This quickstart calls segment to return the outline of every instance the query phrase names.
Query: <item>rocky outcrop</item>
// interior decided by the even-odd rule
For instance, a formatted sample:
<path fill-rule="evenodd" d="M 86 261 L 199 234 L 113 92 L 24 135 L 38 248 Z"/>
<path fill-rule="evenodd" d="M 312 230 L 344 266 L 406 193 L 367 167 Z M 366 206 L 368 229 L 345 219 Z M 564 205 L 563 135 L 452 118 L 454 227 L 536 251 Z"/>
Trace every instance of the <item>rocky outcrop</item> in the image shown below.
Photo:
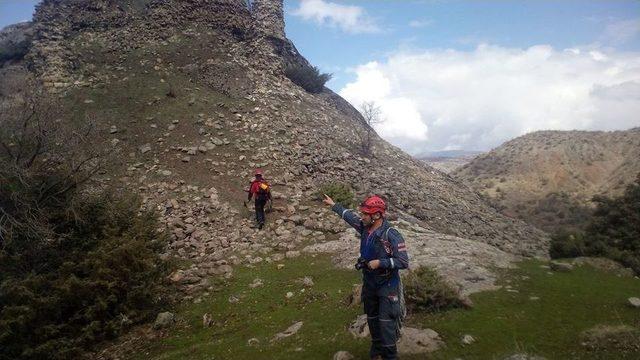
<path fill-rule="evenodd" d="M 27 54 L 31 46 L 34 32 L 33 27 L 31 22 L 25 22 L 8 26 L 0 30 L 0 66 L 9 61 L 19 61 Z"/>

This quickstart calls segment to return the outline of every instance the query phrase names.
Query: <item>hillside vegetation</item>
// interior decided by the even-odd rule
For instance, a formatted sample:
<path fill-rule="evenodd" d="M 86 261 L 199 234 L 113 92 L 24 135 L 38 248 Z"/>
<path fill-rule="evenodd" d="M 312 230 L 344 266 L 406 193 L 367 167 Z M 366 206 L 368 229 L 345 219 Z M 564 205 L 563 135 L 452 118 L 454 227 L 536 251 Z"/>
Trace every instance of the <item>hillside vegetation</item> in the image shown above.
<path fill-rule="evenodd" d="M 488 153 L 478 156 L 474 160 L 455 171 L 452 175 L 467 184 L 487 198 L 506 215 L 519 218 L 550 232 L 580 228 L 585 224 L 594 205 L 590 199 L 595 195 L 619 196 L 628 184 L 632 184 L 640 168 L 640 127 L 625 131 L 601 132 L 573 131 L 541 131 L 525 135 L 507 142 Z"/>
<path fill-rule="evenodd" d="M 553 238 L 549 254 L 554 257 L 601 256 L 615 260 L 632 269 L 640 275 L 640 172 L 634 183 L 629 185 L 621 196 L 612 198 L 601 196 L 594 197 L 594 201 L 597 205 L 592 215 L 588 221 L 584 231 L 571 232 L 567 231 L 556 234 Z"/>

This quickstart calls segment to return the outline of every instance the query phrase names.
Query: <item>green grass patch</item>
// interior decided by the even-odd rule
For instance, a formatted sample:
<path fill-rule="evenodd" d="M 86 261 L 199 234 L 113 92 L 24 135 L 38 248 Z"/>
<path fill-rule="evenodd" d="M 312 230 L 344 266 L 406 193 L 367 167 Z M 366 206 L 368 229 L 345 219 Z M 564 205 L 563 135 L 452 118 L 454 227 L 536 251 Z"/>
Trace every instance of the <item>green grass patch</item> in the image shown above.
<path fill-rule="evenodd" d="M 165 338 L 150 342 L 136 359 L 330 359 L 337 350 L 349 350 L 358 359 L 367 359 L 369 339 L 356 340 L 345 328 L 362 311 L 360 307 L 348 307 L 343 303 L 352 286 L 361 280 L 355 271 L 335 269 L 327 256 L 316 256 L 284 261 L 284 269 L 277 269 L 276 264 L 264 264 L 251 268 L 237 266 L 234 277 L 198 304 L 184 304 L 176 311 L 181 321 Z M 640 328 L 640 311 L 627 305 L 627 297 L 640 295 L 640 280 L 628 277 L 621 277 L 585 266 L 568 273 L 549 272 L 540 261 L 524 261 L 515 269 L 506 271 L 499 279 L 504 289 L 471 295 L 475 307 L 470 310 L 457 309 L 435 314 L 418 314 L 411 317 L 408 325 L 435 329 L 447 344 L 445 348 L 429 356 L 434 359 L 500 359 L 514 353 L 531 353 L 551 359 L 637 359 L 640 355 L 634 342 L 628 336 L 637 336 L 637 332 L 626 333 L 619 339 L 609 336 L 593 346 L 584 346 L 585 331 L 599 325 Z M 296 335 L 274 343 L 270 341 L 275 334 L 284 330 L 297 321 L 303 321 L 304 325 Z M 214 324 L 210 329 L 202 327 L 202 315 L 207 312 L 213 314 Z M 301 292 L 304 287 L 297 280 L 304 276 L 311 276 L 316 285 Z M 464 346 L 459 342 L 464 333 L 476 337 L 476 343 Z M 256 277 L 264 280 L 264 286 L 252 289 L 248 286 Z M 261 342 L 256 346 L 249 346 L 246 341 L 255 337 Z M 424 359 L 426 355 L 401 357 L 403 359 Z M 239 297 L 239 303 L 229 303 L 229 296 Z M 290 300 L 284 297 L 289 290 L 295 294 Z"/>
<path fill-rule="evenodd" d="M 286 260 L 284 269 L 278 269 L 276 264 L 263 264 L 253 268 L 237 267 L 233 278 L 226 285 L 199 304 L 185 304 L 178 309 L 178 317 L 183 320 L 171 333 L 169 337 L 150 344 L 136 359 L 295 359 L 329 359 L 337 350 L 346 350 L 358 356 L 366 357 L 368 349 L 368 340 L 356 340 L 347 332 L 347 327 L 361 311 L 360 307 L 347 307 L 344 302 L 354 284 L 360 281 L 359 273 L 352 271 L 335 269 L 327 257 L 318 256 Z M 283 331 L 297 321 L 303 321 L 303 326 L 297 334 L 276 342 L 270 342 L 275 334 Z M 214 322 L 211 328 L 203 328 L 202 317 L 207 312 L 212 314 Z M 310 276 L 315 284 L 307 289 L 298 280 L 304 276 Z M 262 279 L 265 285 L 253 289 L 249 287 L 256 277 Z M 249 347 L 248 340 L 252 338 L 257 338 L 260 344 Z M 237 303 L 228 302 L 231 295 L 240 299 Z M 287 300 L 287 292 L 291 292 L 295 295 Z"/>
<path fill-rule="evenodd" d="M 480 293 L 471 296 L 475 306 L 472 310 L 454 310 L 443 313 L 413 317 L 412 322 L 436 330 L 447 344 L 447 348 L 434 354 L 436 359 L 448 359 L 459 357 L 466 359 L 500 359 L 509 354 L 526 352 L 554 359 L 638 359 L 640 354 L 623 345 L 620 349 L 610 346 L 593 350 L 581 344 L 581 333 L 597 325 L 628 325 L 636 328 L 640 326 L 640 311 L 627 305 L 627 298 L 640 295 L 640 280 L 628 277 L 619 277 L 587 266 L 579 267 L 568 273 L 549 272 L 539 261 L 527 261 L 519 264 L 519 268 L 510 271 L 501 278 L 502 285 L 510 285 L 513 292 L 506 288 L 500 290 Z M 460 341 L 464 334 L 470 334 L 478 340 L 471 345 L 463 346 Z"/>

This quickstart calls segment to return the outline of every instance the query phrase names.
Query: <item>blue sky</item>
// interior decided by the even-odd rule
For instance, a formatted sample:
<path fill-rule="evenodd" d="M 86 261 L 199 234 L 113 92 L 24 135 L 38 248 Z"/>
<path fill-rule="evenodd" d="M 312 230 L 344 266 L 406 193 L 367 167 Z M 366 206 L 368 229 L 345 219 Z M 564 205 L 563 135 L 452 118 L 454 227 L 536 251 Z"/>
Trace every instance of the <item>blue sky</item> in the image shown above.
<path fill-rule="evenodd" d="M 39 0 L 0 0 L 0 29 L 8 25 L 27 20 L 31 20 L 34 11 L 35 5 L 39 3 Z"/>
<path fill-rule="evenodd" d="M 448 48 L 460 50 L 471 50 L 482 42 L 509 47 L 524 48 L 540 44 L 548 44 L 558 49 L 604 41 L 604 46 L 615 46 L 621 50 L 640 50 L 640 38 L 636 36 L 633 40 L 622 44 L 611 44 L 611 39 L 602 39 L 607 26 L 620 21 L 640 18 L 640 1 L 571 1 L 567 0 L 557 1 L 532 0 L 528 1 L 457 1 L 453 0 L 397 1 L 332 1 L 337 4 L 357 6 L 363 9 L 380 31 L 351 33 L 326 21 L 319 23 L 293 14 L 300 5 L 300 1 L 285 0 L 286 34 L 293 41 L 305 57 L 325 71 L 335 73 L 336 78 L 330 85 L 337 91 L 356 75 L 343 72 L 348 68 L 375 59 L 380 59 L 401 48 Z"/>
<path fill-rule="evenodd" d="M 390 1 L 285 0 L 286 33 L 305 57 L 323 71 L 335 74 L 328 86 L 356 106 L 372 101 L 381 108 L 383 122 L 374 127 L 382 137 L 413 154 L 439 150 L 487 150 L 517 136 L 536 130 L 620 130 L 640 126 L 640 48 L 640 1 L 543 1 L 497 1 L 420 0 Z M 29 19 L 37 0 L 0 0 L 0 26 Z"/>

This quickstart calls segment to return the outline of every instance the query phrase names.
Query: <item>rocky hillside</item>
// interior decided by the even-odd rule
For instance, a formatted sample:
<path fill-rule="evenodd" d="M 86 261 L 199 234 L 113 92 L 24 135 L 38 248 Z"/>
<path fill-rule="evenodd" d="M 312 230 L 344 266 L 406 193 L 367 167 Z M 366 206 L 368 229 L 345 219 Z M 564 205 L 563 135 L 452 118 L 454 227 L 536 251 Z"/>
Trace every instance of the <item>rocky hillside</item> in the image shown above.
<path fill-rule="evenodd" d="M 588 211 L 590 198 L 597 194 L 618 195 L 632 182 L 640 171 L 640 127 L 625 131 L 601 132 L 573 131 L 543 131 L 531 133 L 512 140 L 486 154 L 480 155 L 471 162 L 454 172 L 454 176 L 494 201 L 507 215 L 518 217 L 549 231 L 562 227 L 579 225 Z"/>
<path fill-rule="evenodd" d="M 326 88 L 321 94 L 310 94 L 290 81 L 283 72 L 289 64 L 308 64 L 284 34 L 282 0 L 254 0 L 250 9 L 244 0 L 45 0 L 38 6 L 33 23 L 34 38 L 24 59 L 5 62 L 2 71 L 19 73 L 18 69 L 35 73 L 46 88 L 58 95 L 77 123 L 91 120 L 96 124 L 95 145 L 111 155 L 99 180 L 141 193 L 148 205 L 158 209 L 172 232 L 171 253 L 187 260 L 193 265 L 171 276 L 189 293 L 208 287 L 208 274 L 229 274 L 234 264 L 276 260 L 297 255 L 304 244 L 340 239 L 346 227 L 314 197 L 321 185 L 340 181 L 352 185 L 358 197 L 378 192 L 389 200 L 392 216 L 412 225 L 416 234 L 425 234 L 415 246 L 427 246 L 430 238 L 463 239 L 468 257 L 473 257 L 473 244 L 517 256 L 546 256 L 548 240 L 544 233 L 520 221 L 499 214 L 471 189 L 376 137 L 371 157 L 360 155 L 356 131 L 363 126 L 363 119 L 347 102 Z M 251 228 L 251 213 L 241 205 L 254 167 L 264 167 L 268 179 L 274 184 L 275 208 L 263 233 Z M 464 270 L 465 262 L 454 254 L 450 260 Z"/>

